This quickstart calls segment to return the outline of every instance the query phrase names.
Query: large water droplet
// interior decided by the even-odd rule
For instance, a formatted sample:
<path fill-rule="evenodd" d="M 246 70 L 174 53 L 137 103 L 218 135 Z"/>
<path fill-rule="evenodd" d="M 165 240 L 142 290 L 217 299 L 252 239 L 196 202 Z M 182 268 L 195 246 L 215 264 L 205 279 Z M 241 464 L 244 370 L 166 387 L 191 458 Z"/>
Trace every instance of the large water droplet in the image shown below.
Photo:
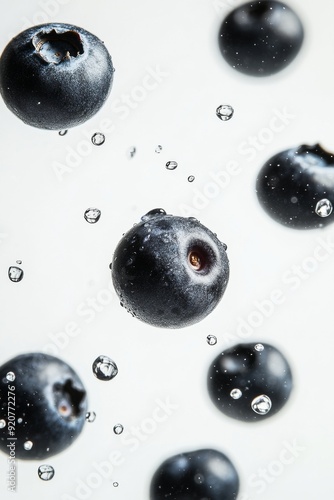
<path fill-rule="evenodd" d="M 104 381 L 108 381 L 112 379 L 117 375 L 118 371 L 117 365 L 112 359 L 107 356 L 101 355 L 93 362 L 92 368 L 94 375 L 100 380 Z"/>
<path fill-rule="evenodd" d="M 233 399 L 240 399 L 242 395 L 242 391 L 240 389 L 236 388 L 235 388 L 231 390 L 230 395 Z"/>
<path fill-rule="evenodd" d="M 89 412 L 87 412 L 85 418 L 88 423 L 93 423 L 96 419 L 96 413 L 93 411 Z"/>
<path fill-rule="evenodd" d="M 210 345 L 215 345 L 217 342 L 217 337 L 213 335 L 208 335 L 207 338 L 207 343 Z"/>
<path fill-rule="evenodd" d="M 166 164 L 166 169 L 170 170 L 174 170 L 178 167 L 178 163 L 175 161 L 168 161 Z"/>
<path fill-rule="evenodd" d="M 33 445 L 33 442 L 29 440 L 27 441 L 23 444 L 24 449 L 28 451 L 32 449 Z"/>
<path fill-rule="evenodd" d="M 265 349 L 264 348 L 263 344 L 259 343 L 255 345 L 254 348 L 256 351 L 261 352 Z"/>
<path fill-rule="evenodd" d="M 333 206 L 331 202 L 327 199 L 323 199 L 319 201 L 318 201 L 316 205 L 315 212 L 318 216 L 323 217 L 327 217 L 331 214 L 333 210 Z"/>
<path fill-rule="evenodd" d="M 15 379 L 15 373 L 11 371 L 6 374 L 6 379 L 11 382 L 13 382 Z"/>
<path fill-rule="evenodd" d="M 219 105 L 216 110 L 216 114 L 219 119 L 223 121 L 227 121 L 231 119 L 234 113 L 234 109 L 229 105 Z"/>
<path fill-rule="evenodd" d="M 45 464 L 46 465 L 40 465 L 38 469 L 38 474 L 39 478 L 43 480 L 43 481 L 47 481 L 51 480 L 54 476 L 55 472 L 53 467 Z"/>
<path fill-rule="evenodd" d="M 87 222 L 91 224 L 97 223 L 101 216 L 101 212 L 99 209 L 95 208 L 88 208 L 84 213 L 84 217 Z"/>
<path fill-rule="evenodd" d="M 266 415 L 270 410 L 272 406 L 272 404 L 271 400 L 268 396 L 263 394 L 263 395 L 258 396 L 252 400 L 251 404 L 252 410 L 256 413 L 260 415 Z"/>
<path fill-rule="evenodd" d="M 159 215 L 166 215 L 166 211 L 164 209 L 160 208 L 155 208 L 157 209 L 153 209 L 147 213 L 143 216 L 141 218 L 142 221 L 145 222 Z"/>
<path fill-rule="evenodd" d="M 116 424 L 113 428 L 114 433 L 118 435 L 119 435 L 123 432 L 124 428 L 122 424 Z"/>
<path fill-rule="evenodd" d="M 95 133 L 94 133 L 91 139 L 92 143 L 97 146 L 98 146 L 102 145 L 105 141 L 105 135 L 99 132 Z"/>
<path fill-rule="evenodd" d="M 12 267 L 9 267 L 8 272 L 9 279 L 13 282 L 20 282 L 23 278 L 24 273 L 22 269 L 18 267 L 14 266 L 10 266 Z"/>
<path fill-rule="evenodd" d="M 1 419 L 0 422 L 0 429 L 4 428 L 6 425 L 6 421 L 3 419 Z"/>

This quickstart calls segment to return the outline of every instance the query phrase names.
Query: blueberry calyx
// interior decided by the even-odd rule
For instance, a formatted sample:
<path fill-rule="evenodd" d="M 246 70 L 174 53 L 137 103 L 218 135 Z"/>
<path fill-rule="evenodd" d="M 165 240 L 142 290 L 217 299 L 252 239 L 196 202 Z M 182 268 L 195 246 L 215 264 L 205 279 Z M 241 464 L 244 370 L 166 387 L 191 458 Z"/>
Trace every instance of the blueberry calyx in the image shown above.
<path fill-rule="evenodd" d="M 75 30 L 70 30 L 61 32 L 57 32 L 55 28 L 50 31 L 42 31 L 33 35 L 32 42 L 36 50 L 36 54 L 45 62 L 51 64 L 59 64 L 64 61 L 69 60 L 73 57 L 76 57 L 84 53 L 84 49 L 82 41 L 79 34 Z"/>

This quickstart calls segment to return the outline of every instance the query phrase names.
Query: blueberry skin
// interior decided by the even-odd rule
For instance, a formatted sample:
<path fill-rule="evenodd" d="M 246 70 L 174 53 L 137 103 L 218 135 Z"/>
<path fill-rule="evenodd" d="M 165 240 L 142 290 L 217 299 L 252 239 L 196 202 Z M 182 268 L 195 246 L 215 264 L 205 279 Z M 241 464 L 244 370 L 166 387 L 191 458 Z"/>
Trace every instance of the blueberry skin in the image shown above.
<path fill-rule="evenodd" d="M 288 362 L 279 350 L 268 344 L 245 343 L 236 345 L 226 350 L 217 356 L 210 366 L 207 379 L 208 392 L 212 401 L 219 410 L 227 416 L 245 422 L 257 422 L 269 418 L 281 410 L 288 400 L 292 389 L 292 373 Z M 261 394 L 269 397 L 272 405 L 270 410 L 264 414 L 259 414 L 252 410 L 251 402 Z M 237 399 L 233 399 L 230 392 L 234 389 L 239 389 L 243 395 Z M 254 347 L 262 344 L 263 350 L 259 351 Z"/>
<path fill-rule="evenodd" d="M 334 221 L 334 213 L 326 217 L 320 217 L 315 211 L 317 202 L 323 199 L 328 199 L 334 207 L 334 155 L 324 150 L 318 143 L 312 146 L 303 145 L 280 152 L 269 159 L 260 170 L 256 182 L 256 189 L 258 200 L 266 212 L 276 221 L 287 227 L 297 229 L 312 229 L 326 226 Z"/>
<path fill-rule="evenodd" d="M 302 24 L 296 13 L 284 3 L 273 0 L 247 2 L 236 8 L 226 16 L 220 28 L 218 40 L 221 53 L 229 65 L 240 72 L 250 76 L 268 76 L 279 72 L 291 63 L 301 48 L 304 37 L 304 32 Z"/>
<path fill-rule="evenodd" d="M 80 125 L 97 113 L 106 100 L 111 90 L 114 70 L 111 58 L 103 43 L 97 37 L 83 29 L 69 24 L 51 23 L 32 27 L 20 33 L 8 43 L 2 54 L 0 61 L 0 92 L 8 108 L 26 124 L 43 129 L 61 130 Z"/>
<path fill-rule="evenodd" d="M 152 479 L 150 489 L 150 500 L 236 500 L 239 488 L 239 479 L 237 471 L 231 461 L 222 453 L 216 450 L 210 449 L 203 449 L 173 456 L 162 463 L 155 473 Z"/>
<path fill-rule="evenodd" d="M 182 328 L 196 323 L 203 319 L 215 308 L 225 292 L 229 276 L 229 263 L 224 246 L 212 232 L 195 219 L 168 215 L 161 209 L 155 209 L 150 212 L 137 224 L 124 235 L 115 250 L 112 265 L 112 279 L 115 290 L 124 308 L 140 320 L 156 327 L 169 328 Z"/>
<path fill-rule="evenodd" d="M 45 459 L 59 453 L 72 444 L 79 435 L 84 425 L 87 411 L 87 401 L 86 392 L 80 379 L 70 366 L 58 358 L 43 353 L 29 353 L 15 357 L 0 367 L 0 419 L 6 420 L 6 426 L 0 430 L 0 449 L 8 454 L 10 450 L 7 446 L 9 442 L 8 438 L 16 436 L 15 447 L 16 458 L 29 460 L 34 459 Z M 15 425 L 14 436 L 8 434 L 10 422 L 9 411 L 15 415 Z M 7 372 L 13 372 L 16 379 L 12 382 L 7 380 L 6 376 Z M 25 450 L 23 444 L 30 440 L 33 444 L 31 450 Z M 9 399 L 8 391 L 15 394 L 15 402 Z"/>

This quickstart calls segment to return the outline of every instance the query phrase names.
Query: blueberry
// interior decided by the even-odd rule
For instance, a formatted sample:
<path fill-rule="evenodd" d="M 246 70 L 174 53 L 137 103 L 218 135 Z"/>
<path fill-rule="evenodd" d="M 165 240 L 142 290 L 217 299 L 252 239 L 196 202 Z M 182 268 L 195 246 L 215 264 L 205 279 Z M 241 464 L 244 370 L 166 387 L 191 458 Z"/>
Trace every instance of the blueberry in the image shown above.
<path fill-rule="evenodd" d="M 236 500 L 239 488 L 239 479 L 237 471 L 231 461 L 222 453 L 216 450 L 210 449 L 203 449 L 173 456 L 162 463 L 155 473 L 152 479 L 150 489 L 150 500 Z"/>
<path fill-rule="evenodd" d="M 292 374 L 289 364 L 281 352 L 273 346 L 263 343 L 247 343 L 234 346 L 218 355 L 209 368 L 207 383 L 210 398 L 219 410 L 229 417 L 248 422 L 261 421 L 276 414 L 286 404 L 292 389 Z"/>
<path fill-rule="evenodd" d="M 311 229 L 325 226 L 334 221 L 334 214 L 331 215 L 331 207 L 334 203 L 334 155 L 324 150 L 318 143 L 312 146 L 303 145 L 280 152 L 269 159 L 260 170 L 256 183 L 257 196 L 260 203 L 265 210 L 273 219 L 287 227 L 298 229 Z M 322 216 L 318 209 L 321 200 L 327 200 L 329 209 Z"/>
<path fill-rule="evenodd" d="M 111 90 L 114 69 L 111 58 L 102 41 L 92 34 L 81 28 L 68 24 L 52 23 L 32 27 L 22 32 L 10 41 L 4 50 L 0 60 L 0 90 L 5 103 L 10 110 L 28 125 L 44 129 L 63 130 L 83 123 L 90 118 L 102 107 Z"/>
<path fill-rule="evenodd" d="M 229 13 L 223 21 L 219 31 L 219 44 L 221 52 L 227 63 L 237 70 L 245 74 L 253 76 L 267 76 L 277 73 L 291 63 L 298 53 L 303 42 L 304 34 L 302 23 L 296 13 L 284 3 L 274 0 L 249 2 L 239 6 Z"/>
<path fill-rule="evenodd" d="M 73 443 L 80 433 L 84 425 L 87 409 L 87 399 L 85 390 L 81 381 L 73 369 L 60 359 L 46 354 L 38 353 L 30 353 L 17 356 L 0 367 L 0 419 L 5 421 L 6 425 L 0 429 L 0 449 L 8 454 L 8 443 L 15 437 L 15 457 L 22 459 L 43 459 L 56 454 L 64 450 Z"/>
<path fill-rule="evenodd" d="M 224 294 L 229 279 L 229 263 L 224 246 L 212 232 L 195 219 L 168 215 L 161 209 L 156 209 L 143 216 L 141 222 L 137 224 L 124 235 L 115 250 L 111 268 L 113 284 L 123 306 L 134 316 L 150 325 L 166 328 L 180 328 L 194 324 L 206 317 L 216 306 Z"/>

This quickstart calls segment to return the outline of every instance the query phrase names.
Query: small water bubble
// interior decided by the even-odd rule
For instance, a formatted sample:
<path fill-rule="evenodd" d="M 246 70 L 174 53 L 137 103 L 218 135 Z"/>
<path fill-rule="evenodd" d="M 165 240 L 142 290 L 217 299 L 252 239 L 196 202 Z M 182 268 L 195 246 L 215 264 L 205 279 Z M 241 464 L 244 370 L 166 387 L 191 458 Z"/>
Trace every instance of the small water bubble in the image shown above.
<path fill-rule="evenodd" d="M 96 419 L 96 413 L 93 411 L 89 412 L 87 412 L 85 418 L 88 423 L 93 423 Z"/>
<path fill-rule="evenodd" d="M 12 282 L 20 282 L 23 278 L 24 273 L 22 269 L 18 267 L 14 266 L 10 266 L 8 270 L 8 274 L 9 278 Z"/>
<path fill-rule="evenodd" d="M 188 177 L 188 182 L 193 182 L 195 180 L 195 176 L 191 175 L 189 176 Z"/>
<path fill-rule="evenodd" d="M 331 202 L 327 199 L 323 199 L 319 201 L 318 201 L 316 205 L 315 212 L 318 216 L 323 217 L 327 217 L 331 214 L 333 210 L 333 206 Z"/>
<path fill-rule="evenodd" d="M 88 208 L 84 213 L 84 217 L 87 222 L 91 224 L 95 224 L 99 220 L 101 216 L 101 212 L 99 209 L 95 208 Z"/>
<path fill-rule="evenodd" d="M 117 482 L 113 482 L 113 486 L 116 487 L 120 486 L 119 485 L 119 483 Z"/>
<path fill-rule="evenodd" d="M 136 152 L 136 147 L 133 146 L 129 148 L 127 152 L 127 156 L 130 158 L 133 158 L 135 156 Z"/>
<path fill-rule="evenodd" d="M 92 143 L 97 146 L 98 146 L 102 145 L 105 141 L 105 135 L 100 132 L 96 132 L 98 133 L 94 133 L 91 139 Z"/>
<path fill-rule="evenodd" d="M 240 399 L 242 396 L 242 391 L 240 389 L 236 388 L 235 388 L 231 390 L 230 395 L 233 399 Z"/>
<path fill-rule="evenodd" d="M 15 378 L 15 373 L 11 371 L 6 374 L 6 379 L 11 382 L 13 382 L 14 381 L 16 377 Z"/>
<path fill-rule="evenodd" d="M 3 419 L 1 419 L 0 422 L 0 429 L 4 428 L 6 425 L 6 421 Z"/>
<path fill-rule="evenodd" d="M 228 105 L 219 105 L 216 110 L 216 114 L 219 119 L 223 121 L 227 121 L 231 119 L 234 113 L 234 110 L 232 106 Z"/>
<path fill-rule="evenodd" d="M 217 342 L 217 337 L 213 335 L 208 335 L 207 338 L 207 343 L 210 345 L 215 345 Z"/>
<path fill-rule="evenodd" d="M 168 161 L 166 164 L 166 169 L 170 170 L 174 170 L 178 167 L 178 163 L 175 161 Z"/>
<path fill-rule="evenodd" d="M 201 474 L 196 474 L 194 478 L 195 483 L 198 484 L 202 484 L 204 481 L 204 476 Z"/>
<path fill-rule="evenodd" d="M 112 359 L 107 356 L 102 355 L 97 357 L 92 366 L 93 373 L 98 379 L 104 381 L 108 381 L 112 379 L 117 375 L 118 371 L 117 365 Z"/>
<path fill-rule="evenodd" d="M 23 420 L 21 417 L 17 419 L 17 423 L 20 424 L 24 421 Z"/>
<path fill-rule="evenodd" d="M 272 406 L 272 404 L 271 400 L 268 396 L 263 394 L 263 395 L 258 396 L 252 400 L 251 405 L 252 410 L 256 413 L 260 415 L 266 415 L 270 410 Z"/>
<path fill-rule="evenodd" d="M 68 130 L 61 130 L 57 133 L 61 136 L 65 136 L 68 132 Z"/>
<path fill-rule="evenodd" d="M 38 470 L 38 474 L 39 478 L 43 480 L 43 481 L 47 481 L 51 480 L 54 476 L 55 472 L 53 467 L 45 464 L 46 465 L 43 465 L 39 466 Z"/>
<path fill-rule="evenodd" d="M 122 424 L 116 424 L 113 428 L 113 430 L 116 435 L 120 435 L 123 432 L 124 428 Z"/>
<path fill-rule="evenodd" d="M 20 264 L 21 266 L 22 262 L 21 260 L 17 260 L 16 262 L 19 266 Z"/>
<path fill-rule="evenodd" d="M 264 348 L 263 344 L 259 343 L 254 346 L 254 347 L 256 351 L 260 352 L 264 350 Z"/>
<path fill-rule="evenodd" d="M 141 221 L 146 222 L 152 218 L 153 218 L 159 215 L 166 215 L 166 211 L 164 209 L 160 208 L 156 208 L 151 210 L 143 216 L 141 217 Z"/>
<path fill-rule="evenodd" d="M 28 440 L 29 441 L 26 441 L 23 445 L 24 449 L 28 451 L 30 451 L 31 450 L 33 446 L 33 442 Z"/>
<path fill-rule="evenodd" d="M 159 145 L 155 148 L 155 152 L 158 154 L 162 151 L 162 147 L 163 146 Z"/>

